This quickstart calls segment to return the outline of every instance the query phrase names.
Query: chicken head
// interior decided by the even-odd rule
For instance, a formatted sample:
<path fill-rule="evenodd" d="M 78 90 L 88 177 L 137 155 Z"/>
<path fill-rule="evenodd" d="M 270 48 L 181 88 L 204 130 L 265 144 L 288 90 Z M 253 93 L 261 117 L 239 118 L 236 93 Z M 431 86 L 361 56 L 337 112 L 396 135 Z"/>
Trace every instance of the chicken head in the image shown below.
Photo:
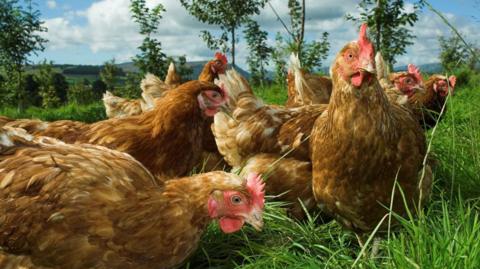
<path fill-rule="evenodd" d="M 423 80 L 419 68 L 412 64 L 408 64 L 408 71 L 400 73 L 400 75 L 396 76 L 393 80 L 395 87 L 410 98 L 417 92 L 424 89 Z"/>
<path fill-rule="evenodd" d="M 374 49 L 373 45 L 369 40 L 366 33 L 367 25 L 363 24 L 360 29 L 359 40 L 350 43 L 342 49 L 337 56 L 335 64 L 333 67 L 340 78 L 358 88 L 360 88 L 365 82 L 370 83 L 375 73 L 375 68 Z"/>
<path fill-rule="evenodd" d="M 263 226 L 262 212 L 264 205 L 264 185 L 265 185 L 259 175 L 252 173 L 247 177 L 246 188 L 249 193 L 243 193 L 237 190 L 217 190 L 213 191 L 208 200 L 208 211 L 211 218 L 219 219 L 219 223 L 221 230 L 225 233 L 232 233 L 241 229 L 246 221 L 256 229 L 260 231 Z"/>
<path fill-rule="evenodd" d="M 444 97 L 448 95 L 449 91 L 449 86 L 450 88 L 452 93 L 453 93 L 456 82 L 456 77 L 452 75 L 449 78 L 441 76 L 434 84 L 433 87 L 434 91 L 441 95 L 440 96 Z"/>
<path fill-rule="evenodd" d="M 212 65 L 211 66 L 211 71 L 216 74 L 224 74 L 227 68 L 228 61 L 225 55 L 219 52 L 218 51 L 215 55 L 215 59 Z"/>
<path fill-rule="evenodd" d="M 197 97 L 198 103 L 205 116 L 209 117 L 213 117 L 219 110 L 221 106 L 222 106 L 228 102 L 228 96 L 225 90 L 220 86 L 219 91 L 213 90 L 206 90 L 201 92 Z"/>

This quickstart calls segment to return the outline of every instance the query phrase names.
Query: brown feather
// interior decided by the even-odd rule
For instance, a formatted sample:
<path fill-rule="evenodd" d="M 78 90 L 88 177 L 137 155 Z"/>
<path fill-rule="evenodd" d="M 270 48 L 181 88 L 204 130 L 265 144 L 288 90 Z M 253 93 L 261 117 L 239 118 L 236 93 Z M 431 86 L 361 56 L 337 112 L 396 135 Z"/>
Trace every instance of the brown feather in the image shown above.
<path fill-rule="evenodd" d="M 35 265 L 56 268 L 170 268 L 178 266 L 196 249 L 201 236 L 211 219 L 208 214 L 207 201 L 213 191 L 235 190 L 244 193 L 249 200 L 245 180 L 236 175 L 223 172 L 215 172 L 167 181 L 164 185 L 158 181 L 138 162 L 127 154 L 94 145 L 70 145 L 51 138 L 29 136 L 22 129 L 0 128 L 0 181 L 4 181 L 7 175 L 13 172 L 11 182 L 0 189 L 0 247 L 9 254 L 28 256 Z M 35 176 L 35 182 L 30 182 Z"/>

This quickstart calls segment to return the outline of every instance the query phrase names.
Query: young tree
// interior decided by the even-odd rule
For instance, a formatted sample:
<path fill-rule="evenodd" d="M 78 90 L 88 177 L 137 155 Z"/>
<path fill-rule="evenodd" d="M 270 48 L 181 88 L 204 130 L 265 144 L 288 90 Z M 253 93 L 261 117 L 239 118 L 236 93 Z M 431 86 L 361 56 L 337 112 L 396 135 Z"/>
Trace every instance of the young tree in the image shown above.
<path fill-rule="evenodd" d="M 284 47 L 284 40 L 282 36 L 278 31 L 275 38 L 276 42 L 275 43 L 275 49 L 271 52 L 272 58 L 273 63 L 274 61 L 275 67 L 275 82 L 278 84 L 283 85 L 285 84 L 286 64 L 286 54 L 287 54 Z"/>
<path fill-rule="evenodd" d="M 36 55 L 38 51 L 43 51 L 44 47 L 43 44 L 48 41 L 40 36 L 41 32 L 46 32 L 47 30 L 40 19 L 40 12 L 34 9 L 31 1 L 26 1 L 25 5 L 20 4 L 18 0 L 2 0 L 0 3 L 0 37 L 0 66 L 3 67 L 8 79 L 11 80 L 10 86 L 14 86 L 12 90 L 14 90 L 18 104 L 19 110 L 23 110 L 26 96 L 23 85 L 23 66 L 29 63 L 28 58 L 32 53 Z"/>
<path fill-rule="evenodd" d="M 114 90 L 117 79 L 117 74 L 119 73 L 120 69 L 115 64 L 115 59 L 112 59 L 112 60 L 105 62 L 101 70 L 100 71 L 100 77 L 103 82 L 107 85 L 107 89 L 110 91 Z"/>
<path fill-rule="evenodd" d="M 32 74 L 27 74 L 25 77 L 24 86 L 25 84 L 25 92 L 28 97 L 28 105 L 40 107 L 42 104 L 42 99 L 40 95 L 39 94 L 39 84 L 36 80 L 35 76 Z"/>
<path fill-rule="evenodd" d="M 268 65 L 268 59 L 273 49 L 267 45 L 268 32 L 261 30 L 259 25 L 255 20 L 250 20 L 246 23 L 246 27 L 244 31 L 245 37 L 250 51 L 247 60 L 252 78 L 252 82 L 256 84 L 260 83 L 263 87 L 263 82 L 265 79 L 266 73 L 265 66 Z"/>
<path fill-rule="evenodd" d="M 87 85 L 86 86 L 85 81 L 81 82 L 75 82 L 70 88 L 68 92 L 68 99 L 70 103 L 73 103 L 79 105 L 85 104 L 89 104 L 93 102 L 95 100 L 92 89 Z"/>
<path fill-rule="evenodd" d="M 292 52 L 297 54 L 302 64 L 302 68 L 311 72 L 318 67 L 321 67 L 322 62 L 327 56 L 330 46 L 328 39 L 328 33 L 324 32 L 320 41 L 315 41 L 307 42 L 304 40 L 305 32 L 306 5 L 304 0 L 301 3 L 296 0 L 288 0 L 288 4 L 290 19 L 290 29 L 280 17 L 273 6 L 269 3 L 270 6 L 288 34 L 289 38 L 288 40 L 281 38 L 277 40 L 280 44 L 276 48 L 276 54 L 280 57 L 288 57 Z"/>
<path fill-rule="evenodd" d="M 220 38 L 216 39 L 207 31 L 203 31 L 202 37 L 211 49 L 218 49 L 220 45 L 222 47 L 224 52 L 228 50 L 231 52 L 232 66 L 235 66 L 235 56 L 236 30 L 247 21 L 249 16 L 260 13 L 260 8 L 263 8 L 267 0 L 244 0 L 240 1 L 236 0 L 180 0 L 181 4 L 186 8 L 188 12 L 194 16 L 202 22 L 213 25 L 218 25 L 223 32 Z M 227 49 L 226 45 L 229 40 L 231 46 Z"/>
<path fill-rule="evenodd" d="M 140 69 L 143 74 L 151 73 L 159 77 L 164 77 L 166 73 L 167 67 L 166 56 L 162 51 L 160 42 L 151 36 L 156 33 L 157 33 L 159 20 L 162 18 L 161 13 L 165 11 L 165 10 L 162 4 L 157 5 L 151 9 L 146 6 L 145 0 L 131 0 L 130 9 L 132 13 L 132 18 L 140 25 L 140 33 L 145 37 L 141 46 L 138 47 L 142 53 L 136 55 L 133 59 L 134 64 Z"/>
<path fill-rule="evenodd" d="M 107 88 L 107 86 L 102 80 L 98 79 L 92 83 L 92 88 L 93 94 L 95 99 L 99 99 L 103 97 L 101 96 L 106 92 Z"/>
<path fill-rule="evenodd" d="M 139 98 L 141 95 L 140 83 L 143 77 L 141 74 L 136 73 L 132 72 L 128 72 L 126 76 L 124 87 L 119 89 L 116 93 L 123 97 L 128 98 Z"/>
<path fill-rule="evenodd" d="M 42 98 L 42 107 L 47 108 L 52 108 L 60 106 L 61 101 L 57 93 L 53 82 L 54 76 L 54 72 L 52 62 L 47 62 L 45 59 L 38 67 L 38 72 L 36 75 L 36 80 L 39 85 L 39 94 Z"/>
<path fill-rule="evenodd" d="M 406 47 L 413 44 L 412 40 L 416 37 L 407 26 L 413 27 L 418 20 L 418 14 L 423 6 L 422 1 L 415 3 L 411 12 L 407 11 L 403 0 L 362 0 L 358 6 L 361 11 L 360 16 L 356 17 L 350 14 L 346 16 L 347 20 L 351 20 L 357 22 L 367 22 L 370 32 L 375 42 L 375 47 L 381 51 L 386 62 L 392 67 L 396 62 L 395 57 L 406 53 Z"/>
<path fill-rule="evenodd" d="M 55 90 L 55 92 L 59 99 L 62 104 L 66 104 L 68 101 L 67 97 L 67 93 L 69 86 L 65 76 L 63 74 L 55 72 L 53 75 L 52 80 L 52 84 Z"/>
<path fill-rule="evenodd" d="M 179 76 L 184 80 L 189 77 L 190 77 L 191 74 L 193 74 L 193 68 L 187 64 L 186 56 L 184 55 L 177 57 L 167 57 L 167 61 L 168 63 L 173 62 L 175 65 L 176 71 Z"/>
<path fill-rule="evenodd" d="M 462 42 L 458 36 L 453 33 L 450 37 L 439 36 L 439 42 L 441 51 L 440 52 L 440 58 L 442 66 L 446 71 L 451 72 L 455 69 L 460 67 L 465 66 L 471 69 L 475 69 L 476 65 L 476 58 L 472 54 L 469 48 Z M 474 48 L 473 44 L 469 44 L 470 47 Z"/>

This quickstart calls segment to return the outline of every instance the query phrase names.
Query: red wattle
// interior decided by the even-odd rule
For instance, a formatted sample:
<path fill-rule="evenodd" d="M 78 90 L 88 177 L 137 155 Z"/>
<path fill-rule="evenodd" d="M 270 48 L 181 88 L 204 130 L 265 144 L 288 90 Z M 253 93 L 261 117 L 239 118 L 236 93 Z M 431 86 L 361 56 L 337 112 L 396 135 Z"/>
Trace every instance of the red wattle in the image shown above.
<path fill-rule="evenodd" d="M 244 223 L 244 220 L 242 219 L 236 218 L 222 217 L 221 219 L 220 217 L 219 223 L 221 230 L 225 233 L 231 233 L 235 232 L 239 230 L 243 227 Z"/>
<path fill-rule="evenodd" d="M 353 86 L 357 87 L 361 87 L 362 83 L 363 83 L 364 75 L 362 72 L 357 72 L 359 73 L 355 73 L 351 78 L 351 81 L 353 85 Z"/>

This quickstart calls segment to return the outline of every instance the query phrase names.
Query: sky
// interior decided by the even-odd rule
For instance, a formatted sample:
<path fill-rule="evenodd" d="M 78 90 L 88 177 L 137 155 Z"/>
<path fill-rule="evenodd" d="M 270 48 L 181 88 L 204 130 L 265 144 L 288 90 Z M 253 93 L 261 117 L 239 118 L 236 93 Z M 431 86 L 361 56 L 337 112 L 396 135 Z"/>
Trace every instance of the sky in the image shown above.
<path fill-rule="evenodd" d="M 129 0 L 34 0 L 41 13 L 41 17 L 49 31 L 41 34 L 49 40 L 44 51 L 30 58 L 34 63 L 46 59 L 57 64 L 100 64 L 115 57 L 117 63 L 128 62 L 138 52 L 137 48 L 141 43 L 143 38 L 138 33 L 138 27 L 131 17 L 129 11 Z M 178 0 L 147 0 L 147 5 L 151 7 L 159 3 L 163 4 L 166 10 L 160 22 L 157 38 L 161 41 L 163 51 L 170 56 L 186 55 L 189 61 L 212 59 L 214 52 L 208 49 L 199 36 L 201 30 L 217 31 L 219 27 L 200 23 L 183 8 Z M 347 42 L 356 39 L 358 26 L 344 18 L 346 13 L 358 13 L 357 5 L 359 1 L 349 0 L 306 0 L 306 40 L 319 39 L 324 31 L 328 31 L 331 48 L 327 59 L 323 65 L 329 66 L 335 55 Z M 416 37 L 413 45 L 408 48 L 406 54 L 397 58 L 398 65 L 404 65 L 409 63 L 422 64 L 439 62 L 438 57 L 439 51 L 438 36 L 450 36 L 450 30 L 437 15 L 426 9 L 419 15 L 419 20 L 412 30 Z M 430 0 L 431 5 L 445 14 L 450 21 L 465 36 L 469 42 L 480 43 L 480 36 L 477 29 L 480 25 L 480 0 Z M 269 44 L 273 46 L 276 33 L 287 34 L 268 5 L 254 18 L 269 34 Z M 240 41 L 237 45 L 236 60 L 241 67 L 246 68 L 245 59 L 249 52 L 240 32 Z M 283 19 L 288 22 L 287 0 L 271 0 L 272 4 Z M 413 5 L 407 1 L 406 10 L 411 9 Z"/>

